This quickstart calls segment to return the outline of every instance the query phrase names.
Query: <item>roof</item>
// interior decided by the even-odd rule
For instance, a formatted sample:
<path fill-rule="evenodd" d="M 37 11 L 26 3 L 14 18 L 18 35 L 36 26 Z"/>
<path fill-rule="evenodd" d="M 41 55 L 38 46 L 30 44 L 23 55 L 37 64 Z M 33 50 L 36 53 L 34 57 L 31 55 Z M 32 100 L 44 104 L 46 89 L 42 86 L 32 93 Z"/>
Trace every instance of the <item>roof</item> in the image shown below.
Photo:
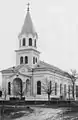
<path fill-rule="evenodd" d="M 31 71 L 31 69 L 28 65 L 24 64 L 19 64 L 21 65 L 14 66 L 7 69 L 5 69 L 1 71 L 0 72 L 8 73 L 10 72 L 14 73 L 19 71 L 18 70 L 22 68 L 23 67 L 25 67 L 29 70 L 27 71 Z"/>
<path fill-rule="evenodd" d="M 32 34 L 33 36 L 37 35 L 37 34 L 34 27 L 30 14 L 29 10 L 28 12 L 27 10 L 27 14 L 22 28 L 20 35 L 27 34 L 25 35 Z"/>
<path fill-rule="evenodd" d="M 69 77 L 69 79 L 71 75 L 67 72 L 60 69 L 59 68 L 49 64 L 43 61 L 40 61 L 37 65 L 36 64 L 35 71 L 39 70 L 37 71 L 41 70 L 44 71 L 44 70 L 48 71 L 47 70 L 61 75 L 64 76 Z"/>
<path fill-rule="evenodd" d="M 36 64 L 35 68 L 33 68 L 34 73 L 36 71 L 50 71 L 54 73 L 61 74 L 59 75 L 65 76 L 69 78 L 71 78 L 71 75 L 68 73 L 62 70 L 57 67 L 54 66 L 42 61 L 39 61 L 38 64 Z M 26 67 L 30 73 L 32 71 L 32 67 L 31 69 L 28 65 L 24 64 L 22 64 L 20 65 L 11 67 L 7 69 L 1 71 L 1 72 L 8 73 L 10 72 L 15 73 L 16 72 L 23 67 Z"/>

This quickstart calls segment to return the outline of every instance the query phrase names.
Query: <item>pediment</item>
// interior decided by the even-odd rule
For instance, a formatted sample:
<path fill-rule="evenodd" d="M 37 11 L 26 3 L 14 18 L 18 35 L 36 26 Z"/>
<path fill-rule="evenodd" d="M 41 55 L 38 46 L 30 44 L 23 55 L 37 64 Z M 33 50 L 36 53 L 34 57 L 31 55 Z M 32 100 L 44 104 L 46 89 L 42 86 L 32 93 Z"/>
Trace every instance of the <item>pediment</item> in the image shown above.
<path fill-rule="evenodd" d="M 23 67 L 19 69 L 19 72 L 23 74 L 29 73 L 28 72 L 28 68 L 24 67 Z"/>

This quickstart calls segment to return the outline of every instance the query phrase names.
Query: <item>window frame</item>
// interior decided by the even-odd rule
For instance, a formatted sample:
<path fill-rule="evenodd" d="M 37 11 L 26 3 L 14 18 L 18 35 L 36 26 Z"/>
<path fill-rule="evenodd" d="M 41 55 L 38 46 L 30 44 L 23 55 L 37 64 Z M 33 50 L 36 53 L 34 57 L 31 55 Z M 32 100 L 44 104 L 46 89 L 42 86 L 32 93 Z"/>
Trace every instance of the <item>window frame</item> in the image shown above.
<path fill-rule="evenodd" d="M 64 97 L 66 97 L 66 84 L 64 84 Z"/>
<path fill-rule="evenodd" d="M 28 79 L 26 79 L 26 93 L 29 92 L 28 89 L 29 86 L 30 88 L 30 80 Z"/>
<path fill-rule="evenodd" d="M 36 61 L 37 64 L 37 57 L 35 61 Z"/>
<path fill-rule="evenodd" d="M 37 81 L 37 95 L 41 95 L 41 81 Z"/>
<path fill-rule="evenodd" d="M 23 56 L 21 56 L 20 59 L 20 64 L 23 64 Z"/>
<path fill-rule="evenodd" d="M 26 42 L 26 38 L 23 38 L 23 41 L 22 46 L 25 46 Z"/>
<path fill-rule="evenodd" d="M 25 64 L 28 64 L 28 56 L 25 56 Z"/>
<path fill-rule="evenodd" d="M 29 46 L 32 46 L 32 38 L 29 38 Z"/>
<path fill-rule="evenodd" d="M 62 95 L 62 83 L 60 83 L 60 95 Z"/>
<path fill-rule="evenodd" d="M 35 64 L 36 60 L 35 62 L 35 57 L 33 57 L 33 64 Z"/>
<path fill-rule="evenodd" d="M 55 95 L 57 95 L 57 83 L 55 83 Z"/>
<path fill-rule="evenodd" d="M 34 42 L 34 47 L 36 47 L 36 38 Z"/>

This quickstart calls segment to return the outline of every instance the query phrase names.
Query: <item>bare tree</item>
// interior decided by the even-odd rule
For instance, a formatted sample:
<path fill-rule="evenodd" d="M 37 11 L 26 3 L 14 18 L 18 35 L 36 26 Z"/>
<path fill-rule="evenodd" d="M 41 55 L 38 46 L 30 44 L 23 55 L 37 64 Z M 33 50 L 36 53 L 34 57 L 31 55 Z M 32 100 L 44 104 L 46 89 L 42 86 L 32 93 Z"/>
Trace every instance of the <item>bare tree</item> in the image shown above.
<path fill-rule="evenodd" d="M 69 102 L 71 100 L 72 90 L 72 85 L 68 85 L 68 89 L 67 94 L 68 92 L 68 96 Z"/>
<path fill-rule="evenodd" d="M 6 101 L 7 93 L 8 95 L 6 88 L 4 91 L 4 98 Z"/>
<path fill-rule="evenodd" d="M 42 82 L 42 86 L 41 86 L 43 90 L 48 96 L 48 102 L 50 102 L 50 96 L 54 90 L 54 87 L 52 86 L 52 82 L 50 81 L 46 78 L 44 82 L 43 84 Z"/>
<path fill-rule="evenodd" d="M 72 70 L 71 68 L 71 75 L 70 75 L 72 83 L 72 90 L 73 98 L 75 101 L 75 84 L 76 80 L 78 77 L 77 71 L 76 70 Z"/>
<path fill-rule="evenodd" d="M 5 101 L 8 94 L 7 89 L 6 91 L 6 87 L 5 90 L 3 87 L 2 90 L 2 96 L 0 97 L 4 96 L 4 99 Z"/>

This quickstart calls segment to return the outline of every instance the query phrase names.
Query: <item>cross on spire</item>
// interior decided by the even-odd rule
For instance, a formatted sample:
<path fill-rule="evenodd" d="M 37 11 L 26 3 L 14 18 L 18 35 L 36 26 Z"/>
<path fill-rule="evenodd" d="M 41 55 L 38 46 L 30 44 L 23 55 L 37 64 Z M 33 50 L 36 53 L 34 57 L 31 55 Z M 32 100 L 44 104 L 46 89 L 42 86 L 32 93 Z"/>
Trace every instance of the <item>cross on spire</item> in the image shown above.
<path fill-rule="evenodd" d="M 29 11 L 30 2 L 29 4 L 28 2 L 27 7 L 28 5 L 27 11 Z"/>

